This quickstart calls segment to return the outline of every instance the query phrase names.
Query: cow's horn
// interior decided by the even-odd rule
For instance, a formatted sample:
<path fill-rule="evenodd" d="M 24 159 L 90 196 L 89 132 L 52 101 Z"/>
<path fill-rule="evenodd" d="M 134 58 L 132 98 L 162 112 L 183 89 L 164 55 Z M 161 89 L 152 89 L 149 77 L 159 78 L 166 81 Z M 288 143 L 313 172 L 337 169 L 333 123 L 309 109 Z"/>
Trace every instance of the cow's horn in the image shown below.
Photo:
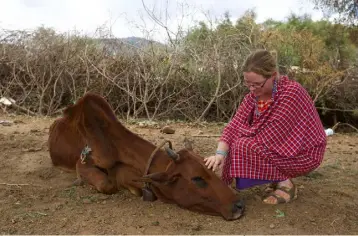
<path fill-rule="evenodd" d="M 179 159 L 179 154 L 178 154 L 170 148 L 166 147 L 165 148 L 165 149 L 167 153 L 169 156 L 170 157 L 175 161 L 178 161 Z"/>

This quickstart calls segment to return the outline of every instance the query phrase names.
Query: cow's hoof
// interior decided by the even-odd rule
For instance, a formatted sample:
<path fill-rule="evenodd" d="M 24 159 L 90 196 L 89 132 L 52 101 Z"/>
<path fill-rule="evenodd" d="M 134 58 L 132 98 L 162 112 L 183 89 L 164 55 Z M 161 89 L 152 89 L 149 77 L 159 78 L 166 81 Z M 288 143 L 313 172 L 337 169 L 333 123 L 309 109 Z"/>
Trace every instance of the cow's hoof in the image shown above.
<path fill-rule="evenodd" d="M 71 184 L 74 186 L 80 186 L 84 185 L 84 181 L 81 179 L 77 179 Z"/>
<path fill-rule="evenodd" d="M 97 190 L 102 193 L 105 194 L 113 194 L 117 192 L 118 190 L 116 186 L 109 181 L 105 181 L 103 182 L 97 186 Z"/>

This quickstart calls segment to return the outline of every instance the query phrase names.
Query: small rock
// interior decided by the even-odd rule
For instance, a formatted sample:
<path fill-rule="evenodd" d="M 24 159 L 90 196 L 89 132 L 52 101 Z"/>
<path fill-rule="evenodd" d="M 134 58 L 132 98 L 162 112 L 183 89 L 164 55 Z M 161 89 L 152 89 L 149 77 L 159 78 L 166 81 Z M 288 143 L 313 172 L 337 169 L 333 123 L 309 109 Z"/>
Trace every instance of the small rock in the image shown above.
<path fill-rule="evenodd" d="M 169 134 L 174 134 L 175 132 L 175 130 L 169 126 L 164 126 L 161 130 L 162 133 Z"/>
<path fill-rule="evenodd" d="M 155 226 L 159 226 L 159 222 L 157 221 L 151 223 L 153 224 L 151 225 Z"/>
<path fill-rule="evenodd" d="M 52 211 L 55 211 L 60 209 L 64 206 L 63 205 L 62 203 L 55 203 L 52 208 Z"/>
<path fill-rule="evenodd" d="M 107 195 L 101 195 L 97 198 L 99 199 L 102 200 L 106 200 L 110 197 Z"/>
<path fill-rule="evenodd" d="M 91 200 L 86 198 L 87 199 L 83 199 L 83 203 L 86 204 L 92 203 L 91 202 Z"/>
<path fill-rule="evenodd" d="M 195 224 L 194 226 L 193 224 L 192 230 L 197 231 L 198 231 L 202 230 L 202 226 L 199 224 Z"/>
<path fill-rule="evenodd" d="M 275 228 L 275 225 L 274 224 L 270 224 L 269 226 L 271 229 Z"/>

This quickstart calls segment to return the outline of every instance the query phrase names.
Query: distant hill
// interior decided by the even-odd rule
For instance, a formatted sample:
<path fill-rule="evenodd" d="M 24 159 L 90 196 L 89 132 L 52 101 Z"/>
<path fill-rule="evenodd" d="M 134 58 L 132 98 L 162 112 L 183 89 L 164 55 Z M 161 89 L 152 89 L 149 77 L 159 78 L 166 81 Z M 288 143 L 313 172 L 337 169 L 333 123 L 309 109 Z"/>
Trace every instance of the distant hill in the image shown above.
<path fill-rule="evenodd" d="M 156 41 L 144 39 L 145 38 L 135 37 L 129 37 L 125 38 L 119 38 L 119 40 L 125 43 L 127 43 L 137 47 L 141 47 L 146 46 L 153 44 L 159 46 L 165 46 L 165 45 Z"/>
<path fill-rule="evenodd" d="M 148 40 L 144 38 L 136 37 L 129 37 L 125 38 L 108 38 L 96 39 L 99 41 L 100 45 L 104 47 L 106 51 L 110 53 L 111 54 L 124 53 L 129 53 L 134 51 L 137 49 L 143 49 L 149 47 L 164 48 L 167 46 L 166 45 L 156 41 Z"/>

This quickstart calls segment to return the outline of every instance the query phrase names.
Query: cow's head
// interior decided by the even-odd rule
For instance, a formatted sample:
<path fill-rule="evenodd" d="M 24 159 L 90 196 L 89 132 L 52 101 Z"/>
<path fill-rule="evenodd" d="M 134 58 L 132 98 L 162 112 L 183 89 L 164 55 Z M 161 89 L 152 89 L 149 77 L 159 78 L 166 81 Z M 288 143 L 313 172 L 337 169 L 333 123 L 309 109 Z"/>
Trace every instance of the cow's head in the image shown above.
<path fill-rule="evenodd" d="M 215 173 L 207 168 L 204 163 L 202 158 L 192 151 L 187 149 L 183 149 L 176 153 L 171 149 L 167 149 L 167 154 L 164 153 L 158 154 L 156 158 L 168 158 L 168 156 L 174 160 L 168 164 L 166 169 L 161 172 L 154 173 L 144 176 L 141 181 L 147 182 L 154 193 L 161 201 L 175 203 L 182 207 L 190 210 L 212 215 L 221 215 L 227 220 L 234 220 L 239 218 L 243 215 L 244 209 L 244 204 L 232 190 L 220 180 Z"/>

